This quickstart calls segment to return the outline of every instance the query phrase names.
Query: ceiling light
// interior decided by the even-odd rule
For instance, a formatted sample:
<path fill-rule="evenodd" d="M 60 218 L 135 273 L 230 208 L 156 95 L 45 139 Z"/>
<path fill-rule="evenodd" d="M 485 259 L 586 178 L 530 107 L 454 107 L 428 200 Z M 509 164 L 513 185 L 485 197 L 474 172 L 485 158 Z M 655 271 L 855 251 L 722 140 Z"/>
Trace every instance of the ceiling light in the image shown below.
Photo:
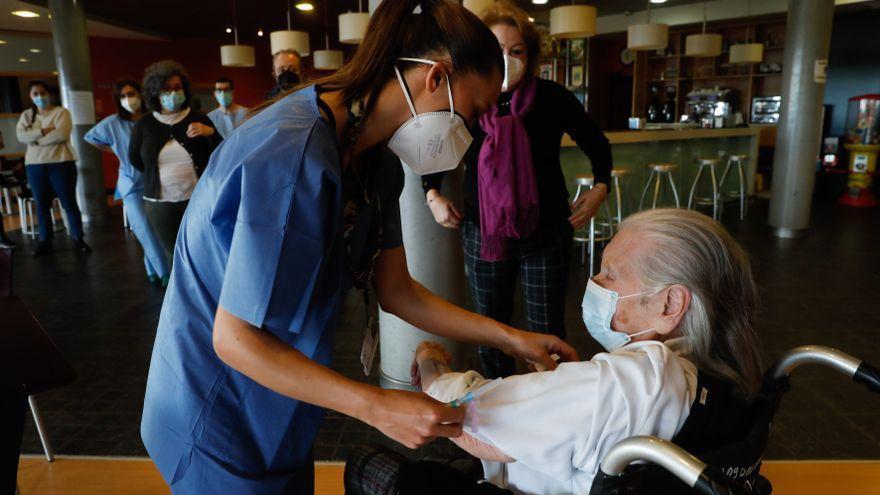
<path fill-rule="evenodd" d="M 535 18 L 531 17 L 528 17 L 529 21 L 533 23 L 535 22 Z"/>
<path fill-rule="evenodd" d="M 649 1 L 653 4 L 659 4 L 666 3 L 667 0 L 651 0 Z"/>
<path fill-rule="evenodd" d="M 264 33 L 261 28 L 260 30 L 258 30 L 257 34 L 260 38 L 261 37 L 265 34 Z"/>
<path fill-rule="evenodd" d="M 228 27 L 227 27 L 225 31 L 227 34 L 231 34 L 232 33 L 232 29 Z"/>
<path fill-rule="evenodd" d="M 26 58 L 19 58 L 19 62 L 24 63 L 25 63 L 29 60 Z"/>
<path fill-rule="evenodd" d="M 315 7 L 314 6 L 311 2 L 305 1 L 301 1 L 297 3 L 296 2 L 295 6 L 298 10 L 307 12 L 309 11 L 313 11 Z"/>
<path fill-rule="evenodd" d="M 4 40 L 0 40 L 0 45 L 1 45 L 8 43 Z"/>
<path fill-rule="evenodd" d="M 35 18 L 39 17 L 39 14 L 35 12 L 26 10 L 17 10 L 11 12 L 12 14 L 13 15 L 24 18 Z"/>
<path fill-rule="evenodd" d="M 32 48 L 28 50 L 32 53 L 41 53 L 41 50 L 37 48 Z"/>
<path fill-rule="evenodd" d="M 548 3 L 548 0 L 532 0 L 532 3 L 536 5 L 543 5 Z"/>

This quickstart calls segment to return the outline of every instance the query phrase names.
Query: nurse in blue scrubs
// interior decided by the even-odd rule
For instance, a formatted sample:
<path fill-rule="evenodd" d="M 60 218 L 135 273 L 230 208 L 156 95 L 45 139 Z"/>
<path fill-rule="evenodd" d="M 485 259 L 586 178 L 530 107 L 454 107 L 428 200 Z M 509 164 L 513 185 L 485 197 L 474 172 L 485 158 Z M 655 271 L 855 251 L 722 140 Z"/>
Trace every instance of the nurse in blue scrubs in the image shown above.
<path fill-rule="evenodd" d="M 245 121 L 217 148 L 197 186 L 183 220 L 175 249 L 173 272 L 160 317 L 147 386 L 141 431 L 146 449 L 175 494 L 308 494 L 313 492 L 312 444 L 326 408 L 360 419 L 411 449 L 437 438 L 460 436 L 465 412 L 414 392 L 382 389 L 344 377 L 330 369 L 334 333 L 346 291 L 353 287 L 375 296 L 383 309 L 426 331 L 462 341 L 495 346 L 520 359 L 554 368 L 553 352 L 570 361 L 578 358 L 572 348 L 553 336 L 523 332 L 458 308 L 425 289 L 410 277 L 401 238 L 398 199 L 403 183 L 401 160 L 421 174 L 457 166 L 470 141 L 465 124 L 493 105 L 500 93 L 502 57 L 497 41 L 487 27 L 459 4 L 442 0 L 384 0 L 370 21 L 367 34 L 350 63 L 335 74 L 288 94 Z"/>
<path fill-rule="evenodd" d="M 131 133 L 135 123 L 144 113 L 142 102 L 140 86 L 136 81 L 123 79 L 116 82 L 113 89 L 113 96 L 118 112 L 107 117 L 92 128 L 84 137 L 87 142 L 101 150 L 114 153 L 119 161 L 119 170 L 116 188 L 116 199 L 122 199 L 130 227 L 144 250 L 144 262 L 148 278 L 152 283 L 167 286 L 170 272 L 165 254 L 147 219 L 143 203 L 143 193 L 144 187 L 141 173 L 130 164 L 128 151 Z"/>

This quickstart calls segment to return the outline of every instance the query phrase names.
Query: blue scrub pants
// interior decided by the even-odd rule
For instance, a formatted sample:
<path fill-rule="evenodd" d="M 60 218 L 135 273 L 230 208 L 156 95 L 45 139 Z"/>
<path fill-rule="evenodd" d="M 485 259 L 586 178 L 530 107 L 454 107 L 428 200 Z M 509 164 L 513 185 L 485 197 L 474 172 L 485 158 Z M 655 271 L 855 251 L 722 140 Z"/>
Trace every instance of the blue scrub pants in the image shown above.
<path fill-rule="evenodd" d="M 25 167 L 29 185 L 33 193 L 38 213 L 39 225 L 39 241 L 50 241 L 53 235 L 51 209 L 53 197 L 58 197 L 66 213 L 70 232 L 70 237 L 76 240 L 83 239 L 83 230 L 80 210 L 76 202 L 75 192 L 76 190 L 77 172 L 74 161 L 43 164 L 32 164 Z"/>
<path fill-rule="evenodd" d="M 161 278 L 170 275 L 169 264 L 161 244 L 152 229 L 147 218 L 143 197 L 143 190 L 138 189 L 127 192 L 122 199 L 126 209 L 127 218 L 132 231 L 144 250 L 144 263 L 148 277 L 155 275 Z"/>

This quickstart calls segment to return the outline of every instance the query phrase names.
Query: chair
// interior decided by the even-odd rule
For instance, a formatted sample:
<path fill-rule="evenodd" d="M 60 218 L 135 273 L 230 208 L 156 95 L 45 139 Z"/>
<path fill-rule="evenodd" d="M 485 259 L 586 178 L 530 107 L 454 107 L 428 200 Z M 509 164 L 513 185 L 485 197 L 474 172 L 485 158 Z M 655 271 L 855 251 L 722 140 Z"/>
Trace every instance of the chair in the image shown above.
<path fill-rule="evenodd" d="M 660 197 L 664 177 L 668 179 L 668 183 L 671 189 L 671 192 L 676 208 L 680 208 L 680 203 L 678 194 L 673 177 L 673 173 L 678 167 L 677 165 L 668 163 L 656 163 L 647 165 L 651 169 L 651 173 L 642 193 L 639 204 L 639 210 L 644 210 L 644 201 L 653 182 L 654 191 L 651 206 L 652 209 L 656 208 Z"/>
<path fill-rule="evenodd" d="M 719 182 L 719 190 L 727 197 L 735 200 L 739 200 L 740 206 L 740 220 L 743 221 L 747 212 L 748 194 L 746 179 L 747 174 L 745 169 L 749 160 L 749 156 L 745 154 L 736 154 L 729 156 L 728 160 Z M 738 181 L 738 191 L 723 192 L 723 188 L 731 168 L 735 168 Z"/>
<path fill-rule="evenodd" d="M 596 217 L 602 213 L 598 212 L 592 217 L 585 228 L 575 233 L 574 242 L 581 244 L 581 264 L 585 263 L 585 251 L 589 249 L 590 262 L 589 263 L 589 269 L 590 277 L 594 276 L 595 260 L 595 250 L 597 243 L 603 243 L 608 241 L 614 236 L 614 221 L 607 201 L 604 201 L 600 209 L 605 213 L 605 220 L 597 222 Z M 590 175 L 577 175 L 575 181 L 577 188 L 573 201 L 577 201 L 584 191 L 592 189 L 594 185 L 594 177 Z"/>
<path fill-rule="evenodd" d="M 706 206 L 711 205 L 713 210 L 713 219 L 718 220 L 720 216 L 719 186 L 716 177 L 716 173 L 715 169 L 720 162 L 718 158 L 702 158 L 698 159 L 699 167 L 697 174 L 694 179 L 690 192 L 688 202 L 688 209 L 693 209 L 697 206 Z M 710 181 L 712 196 L 708 197 L 695 195 L 701 179 L 706 169 L 708 169 L 708 175 Z"/>

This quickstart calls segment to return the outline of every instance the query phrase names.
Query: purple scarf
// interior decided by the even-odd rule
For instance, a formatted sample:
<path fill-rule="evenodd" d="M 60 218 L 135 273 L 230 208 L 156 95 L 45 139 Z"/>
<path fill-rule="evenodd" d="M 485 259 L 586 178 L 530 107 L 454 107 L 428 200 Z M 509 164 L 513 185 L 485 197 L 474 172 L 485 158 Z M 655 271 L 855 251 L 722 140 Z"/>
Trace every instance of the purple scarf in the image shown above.
<path fill-rule="evenodd" d="M 506 257 L 506 240 L 527 237 L 536 229 L 539 216 L 538 196 L 529 137 L 522 120 L 532 107 L 536 90 L 536 79 L 532 76 L 528 76 L 513 93 L 510 103 L 510 114 L 499 117 L 497 104 L 480 118 L 480 124 L 486 135 L 478 157 L 478 188 L 481 242 L 481 258 L 488 261 L 499 261 Z"/>

